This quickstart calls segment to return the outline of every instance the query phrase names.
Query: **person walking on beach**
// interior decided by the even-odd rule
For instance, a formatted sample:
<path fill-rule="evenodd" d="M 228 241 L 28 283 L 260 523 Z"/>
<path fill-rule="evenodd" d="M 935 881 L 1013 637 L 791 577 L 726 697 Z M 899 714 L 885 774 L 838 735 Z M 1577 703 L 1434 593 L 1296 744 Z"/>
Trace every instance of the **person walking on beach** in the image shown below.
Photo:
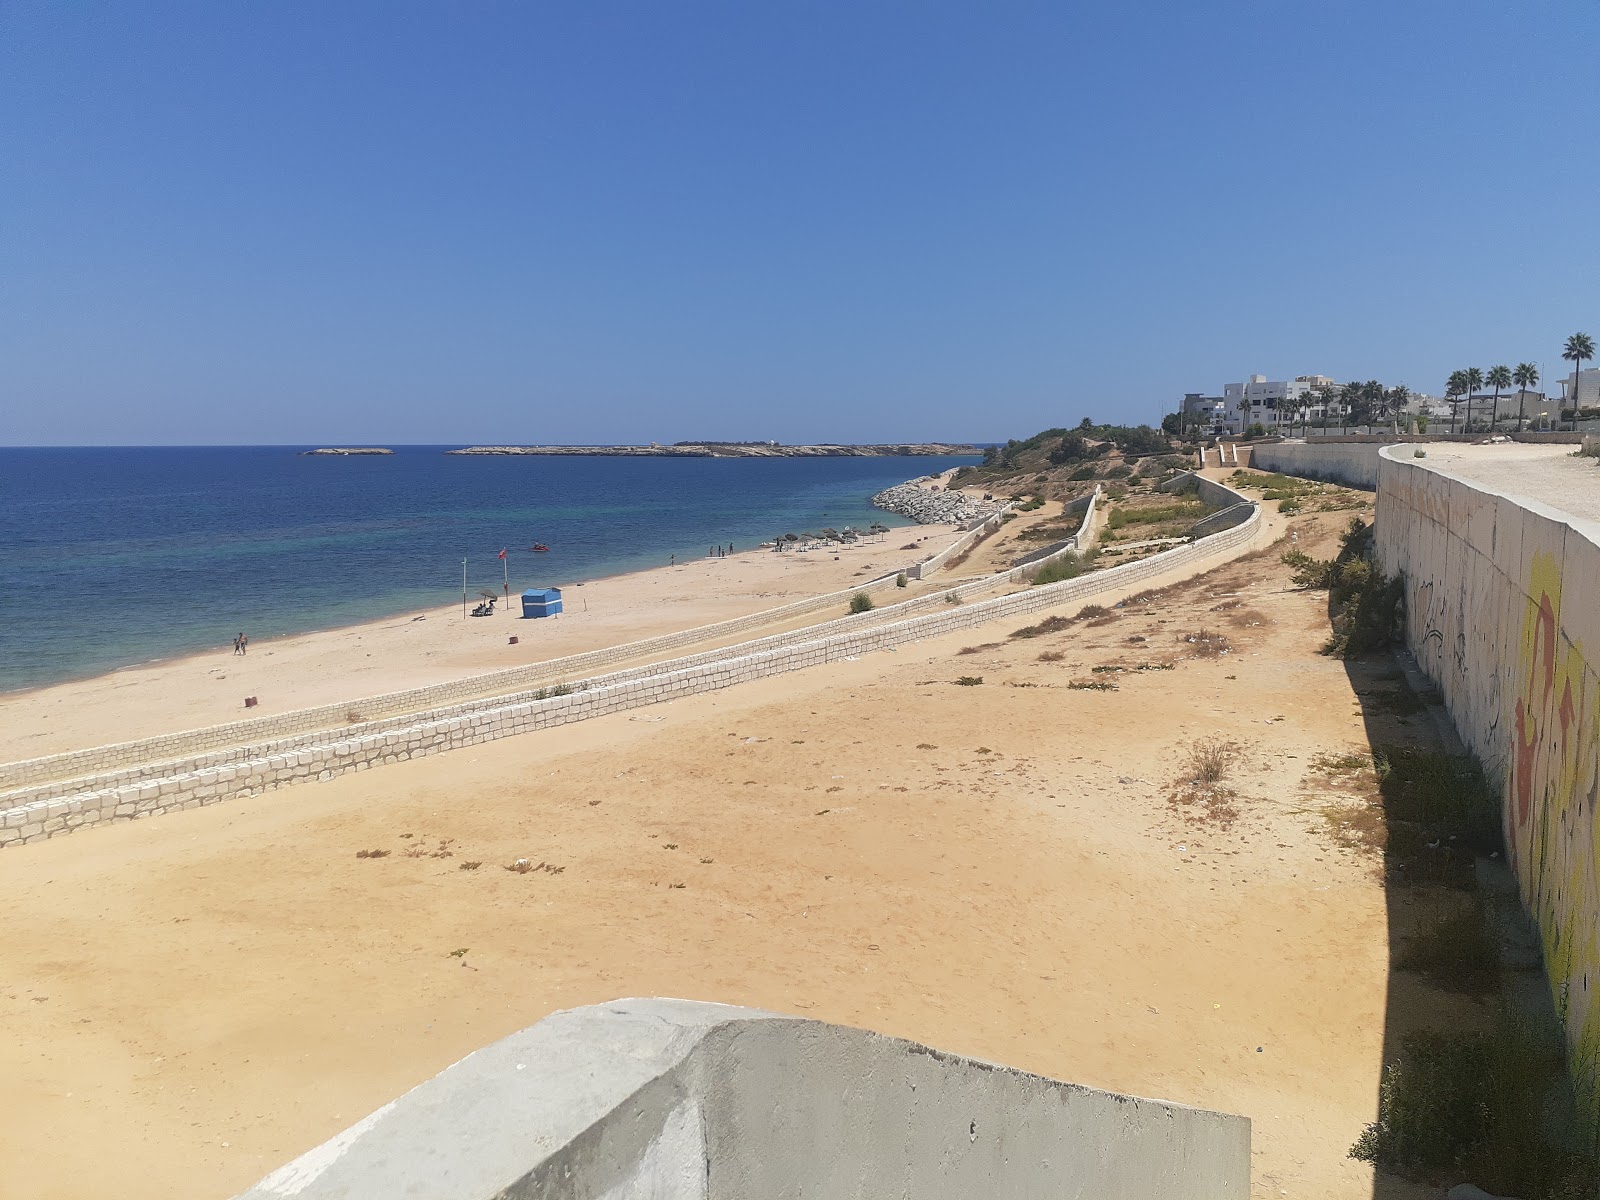
<path fill-rule="evenodd" d="M 247 635 L 241 631 L 238 638 L 238 651 L 240 655 L 247 655 L 247 652 L 249 639 Z"/>
<path fill-rule="evenodd" d="M 235 656 L 243 654 L 244 635 L 242 631 L 236 636 L 234 643 L 234 652 Z"/>

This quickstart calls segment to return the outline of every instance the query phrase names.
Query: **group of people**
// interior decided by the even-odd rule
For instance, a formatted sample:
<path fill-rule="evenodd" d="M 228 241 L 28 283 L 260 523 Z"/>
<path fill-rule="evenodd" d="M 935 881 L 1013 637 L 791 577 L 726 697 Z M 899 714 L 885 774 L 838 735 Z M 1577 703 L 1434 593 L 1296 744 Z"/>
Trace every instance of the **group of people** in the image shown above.
<path fill-rule="evenodd" d="M 731 543 L 725 548 L 719 545 L 713 547 L 708 550 L 708 557 L 725 557 L 734 552 L 734 545 Z"/>
<path fill-rule="evenodd" d="M 234 643 L 234 655 L 246 655 L 249 641 L 247 635 L 241 631 L 236 637 Z"/>

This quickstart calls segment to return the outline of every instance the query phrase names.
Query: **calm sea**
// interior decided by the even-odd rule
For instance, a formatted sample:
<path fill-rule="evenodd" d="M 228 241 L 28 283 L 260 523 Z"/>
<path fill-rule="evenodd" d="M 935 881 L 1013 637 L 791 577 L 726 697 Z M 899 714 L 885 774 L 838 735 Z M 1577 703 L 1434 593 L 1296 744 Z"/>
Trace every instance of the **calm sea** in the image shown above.
<path fill-rule="evenodd" d="M 783 532 L 872 522 L 905 523 L 869 506 L 875 490 L 971 460 L 951 458 L 731 459 L 587 458 L 446 456 L 438 447 L 408 447 L 386 457 L 305 457 L 295 447 L 0 449 L 0 690 L 36 686 L 229 643 L 241 628 L 256 638 L 322 629 L 460 600 L 462 558 L 468 560 L 469 592 L 502 586 L 498 550 L 507 546 L 512 589 L 585 580 L 701 555 L 715 542 L 746 549 Z M 535 541 L 552 546 L 549 555 L 528 552 Z"/>

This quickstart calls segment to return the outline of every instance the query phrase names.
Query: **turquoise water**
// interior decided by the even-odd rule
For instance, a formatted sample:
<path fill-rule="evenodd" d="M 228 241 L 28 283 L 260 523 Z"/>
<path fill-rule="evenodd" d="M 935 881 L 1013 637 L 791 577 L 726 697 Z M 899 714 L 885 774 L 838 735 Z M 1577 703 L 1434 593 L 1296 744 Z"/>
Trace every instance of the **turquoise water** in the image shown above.
<path fill-rule="evenodd" d="M 446 456 L 436 447 L 397 448 L 393 457 L 306 457 L 294 447 L 0 449 L 0 690 L 36 686 L 225 644 L 242 628 L 256 638 L 327 628 L 460 600 L 462 558 L 468 562 L 469 592 L 502 588 L 498 551 L 506 546 L 512 590 L 580 581 L 702 555 L 716 542 L 746 549 L 783 532 L 903 520 L 870 507 L 869 496 L 888 485 L 973 460 L 956 458 L 716 459 Z M 552 546 L 549 555 L 528 552 L 536 541 Z"/>

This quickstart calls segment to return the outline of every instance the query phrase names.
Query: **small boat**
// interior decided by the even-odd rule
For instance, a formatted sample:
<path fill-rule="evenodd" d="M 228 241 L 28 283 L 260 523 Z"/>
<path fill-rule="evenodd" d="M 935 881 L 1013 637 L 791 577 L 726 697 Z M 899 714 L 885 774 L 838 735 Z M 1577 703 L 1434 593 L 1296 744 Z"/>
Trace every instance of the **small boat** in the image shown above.
<path fill-rule="evenodd" d="M 550 548 L 549 546 L 542 543 L 536 543 L 529 548 L 533 552 L 549 552 Z"/>

